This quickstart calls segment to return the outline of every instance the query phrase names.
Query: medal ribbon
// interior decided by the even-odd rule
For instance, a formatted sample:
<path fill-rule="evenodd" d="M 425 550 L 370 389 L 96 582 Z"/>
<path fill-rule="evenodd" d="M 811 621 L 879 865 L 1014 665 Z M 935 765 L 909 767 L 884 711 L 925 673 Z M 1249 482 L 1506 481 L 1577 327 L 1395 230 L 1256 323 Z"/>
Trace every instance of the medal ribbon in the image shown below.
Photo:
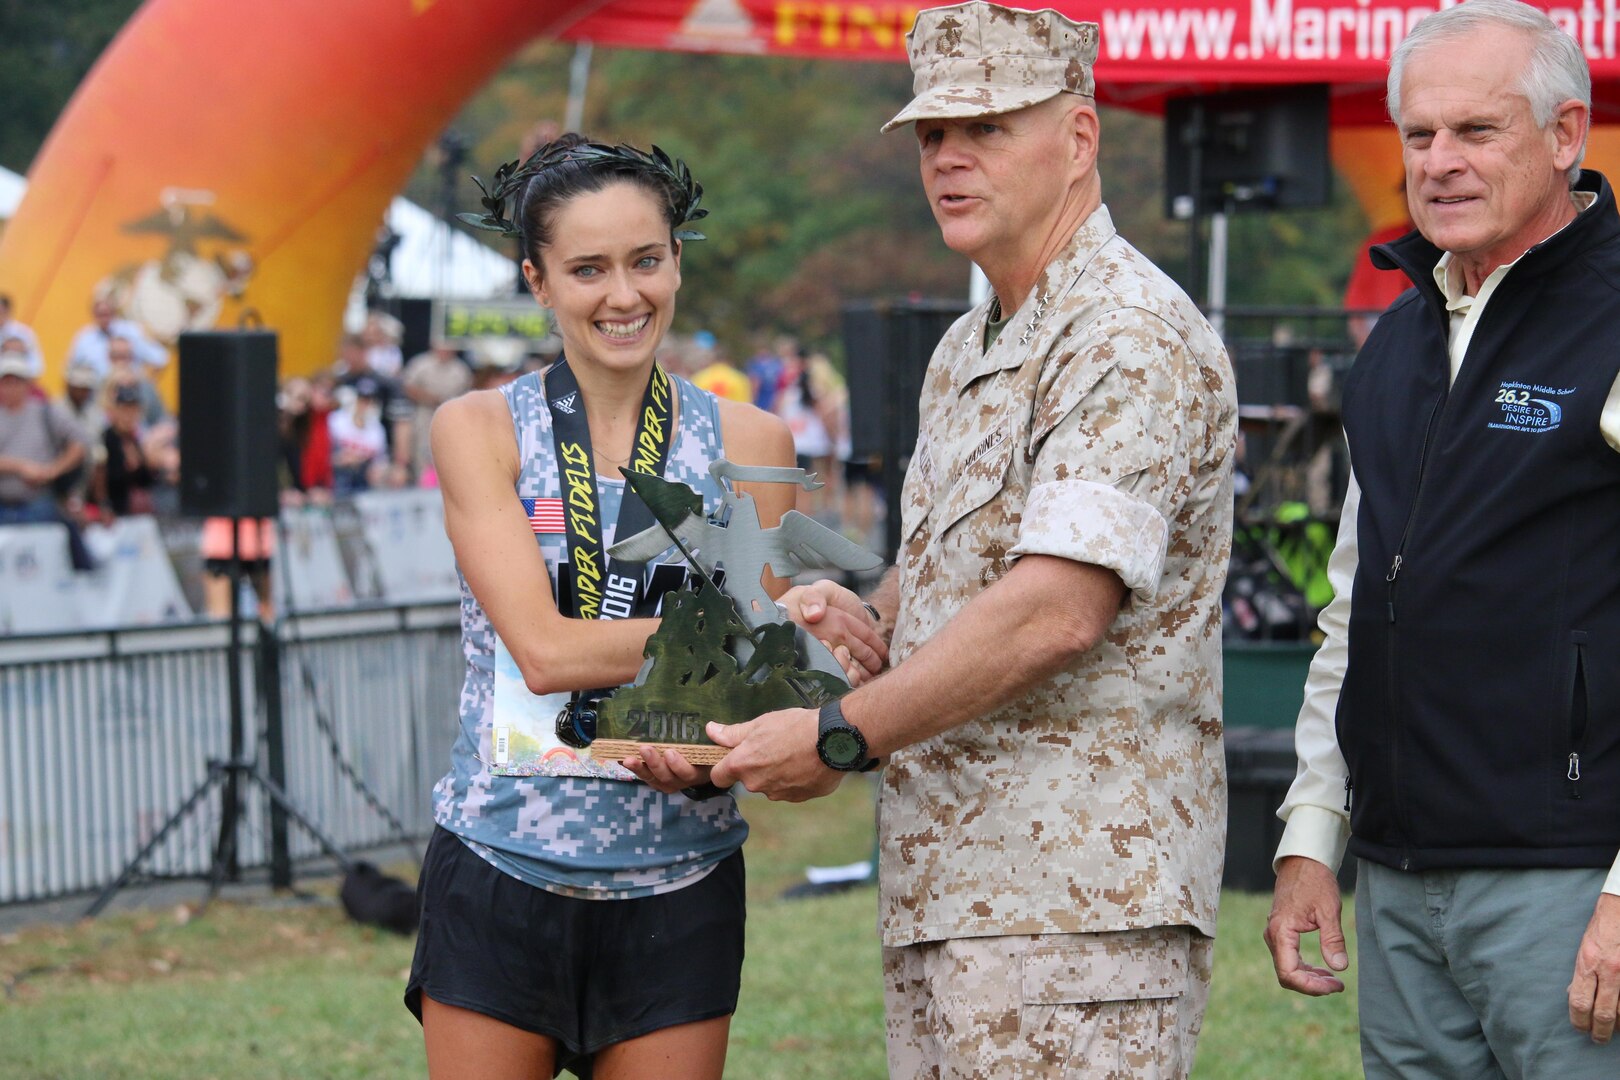
<path fill-rule="evenodd" d="M 583 395 L 564 357 L 543 378 L 551 417 L 564 509 L 569 567 L 558 575 L 558 606 L 564 615 L 588 619 L 613 619 L 655 614 L 657 600 L 645 584 L 645 563 L 609 559 L 605 551 L 601 504 Z M 667 373 L 655 362 L 643 398 L 628 469 L 661 477 L 667 465 L 671 440 L 672 387 Z M 616 525 L 616 538 L 627 538 L 656 523 L 650 511 L 627 483 Z"/>

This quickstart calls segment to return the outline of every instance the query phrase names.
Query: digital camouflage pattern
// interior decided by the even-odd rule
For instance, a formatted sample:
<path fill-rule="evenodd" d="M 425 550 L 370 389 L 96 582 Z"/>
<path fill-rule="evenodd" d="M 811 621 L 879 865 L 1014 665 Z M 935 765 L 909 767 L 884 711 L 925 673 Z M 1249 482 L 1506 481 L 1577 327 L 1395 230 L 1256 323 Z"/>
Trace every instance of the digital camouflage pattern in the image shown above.
<path fill-rule="evenodd" d="M 1209 992 L 1213 941 L 1185 926 L 1100 934 L 974 938 L 884 950 L 889 1075 L 952 1080 L 986 1077 L 1008 1080 L 1162 1080 L 1188 1076 Z"/>
<path fill-rule="evenodd" d="M 537 888 L 582 899 L 628 899 L 665 893 L 695 883 L 743 844 L 748 829 L 730 796 L 694 801 L 681 794 L 666 795 L 641 782 L 617 764 L 596 766 L 596 774 L 498 775 L 491 766 L 493 735 L 502 689 L 497 685 L 503 647 L 484 609 L 461 576 L 461 624 L 466 670 L 449 770 L 433 791 L 434 819 L 498 869 Z M 679 411 L 665 476 L 698 491 L 710 512 L 720 512 L 723 492 L 708 465 L 724 455 L 715 397 L 672 375 Z M 521 466 L 513 498 L 557 498 L 563 494 L 544 382 L 533 373 L 500 388 L 512 417 Z M 597 477 L 604 547 L 613 544 L 624 482 Z M 565 536 L 561 532 L 535 534 L 554 589 L 568 557 Z M 672 547 L 652 562 L 681 562 Z M 553 710 L 567 697 L 559 694 Z M 508 691 L 527 693 L 521 685 Z"/>
<path fill-rule="evenodd" d="M 883 777 L 880 919 L 885 946 L 989 935 L 1103 932 L 1186 924 L 1213 936 L 1224 847 L 1226 801 L 1221 718 L 1221 594 L 1230 547 L 1236 403 L 1231 367 L 1219 339 L 1179 287 L 1116 234 L 1105 206 L 1087 218 L 988 350 L 983 349 L 988 300 L 956 322 L 935 351 L 921 397 L 919 439 L 902 495 L 901 599 L 890 656 L 898 666 L 1024 554 L 1052 555 L 1113 569 L 1129 591 L 1104 640 L 1068 668 L 1000 709 L 894 754 Z"/>
<path fill-rule="evenodd" d="M 1039 103 L 1065 91 L 1094 97 L 1093 66 L 1097 57 L 1099 35 L 1096 23 L 1076 23 L 1054 10 L 1028 11 L 975 2 L 921 11 L 906 40 L 914 78 L 914 100 L 880 130 L 887 132 L 921 118 L 961 118 L 1007 113 Z"/>

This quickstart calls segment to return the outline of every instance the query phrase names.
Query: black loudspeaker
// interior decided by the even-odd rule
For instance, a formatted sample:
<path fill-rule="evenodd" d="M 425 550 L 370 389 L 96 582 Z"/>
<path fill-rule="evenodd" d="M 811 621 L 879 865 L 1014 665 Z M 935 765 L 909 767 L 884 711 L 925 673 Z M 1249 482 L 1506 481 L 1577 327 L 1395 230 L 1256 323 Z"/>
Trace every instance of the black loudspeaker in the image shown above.
<path fill-rule="evenodd" d="M 431 347 L 433 334 L 433 300 L 395 297 L 381 305 L 384 310 L 398 319 L 402 325 L 403 333 L 400 345 L 403 360 L 407 362 Z"/>
<path fill-rule="evenodd" d="M 1331 180 L 1329 149 L 1329 93 L 1326 83 L 1294 87 L 1272 87 L 1265 90 L 1174 98 L 1166 103 L 1165 121 L 1166 161 L 1165 206 L 1167 217 L 1181 218 L 1177 205 L 1196 195 L 1196 212 L 1201 215 L 1222 211 L 1319 207 L 1329 203 Z"/>
<path fill-rule="evenodd" d="M 906 301 L 854 303 L 843 308 L 843 330 L 850 401 L 852 456 L 858 458 L 887 454 L 896 446 L 901 454 L 910 454 L 918 433 L 918 401 L 929 360 L 948 327 L 969 308 L 964 300 L 910 300 Z"/>
<path fill-rule="evenodd" d="M 278 514 L 277 335 L 271 331 L 183 333 L 179 338 L 180 502 L 183 513 L 200 516 L 243 517 L 274 517 Z"/>
<path fill-rule="evenodd" d="M 843 308 L 843 325 L 849 393 L 852 457 L 858 459 L 879 455 L 882 459 L 882 486 L 886 502 L 885 543 L 890 560 L 898 549 L 900 496 L 904 475 L 902 459 L 908 459 L 916 444 L 919 425 L 918 403 L 927 368 L 934 350 L 952 323 L 969 309 L 965 300 L 911 300 L 892 302 L 862 302 Z"/>

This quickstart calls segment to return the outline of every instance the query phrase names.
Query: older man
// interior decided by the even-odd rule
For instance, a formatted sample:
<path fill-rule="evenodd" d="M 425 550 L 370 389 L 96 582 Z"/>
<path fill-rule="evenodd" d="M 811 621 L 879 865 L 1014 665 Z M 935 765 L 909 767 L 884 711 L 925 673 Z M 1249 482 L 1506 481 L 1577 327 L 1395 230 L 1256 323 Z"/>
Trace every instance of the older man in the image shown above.
<path fill-rule="evenodd" d="M 843 774 L 889 756 L 881 798 L 881 905 L 891 1072 L 895 1077 L 1187 1075 L 1207 995 L 1223 845 L 1225 798 L 1220 709 L 1220 602 L 1230 538 L 1236 395 L 1223 346 L 1183 292 L 1116 233 L 1102 201 L 1092 74 L 1097 26 L 978 2 L 922 11 L 909 38 L 917 97 L 885 127 L 914 126 L 925 192 L 947 245 L 982 266 L 995 294 L 953 325 L 935 352 L 922 398 L 920 435 L 905 485 L 901 563 L 871 601 L 892 638 L 893 670 L 825 709 L 778 712 L 710 736 L 734 748 L 712 775 L 784 799 L 831 791 Z M 823 585 L 794 598 L 836 638 L 843 620 L 867 618 L 852 595 Z"/>
<path fill-rule="evenodd" d="M 40 349 L 37 336 L 31 327 L 14 318 L 12 298 L 9 294 L 0 293 L 0 344 L 13 339 L 21 341 L 31 366 L 30 376 L 35 379 L 43 374 L 44 368 L 43 354 Z"/>
<path fill-rule="evenodd" d="M 167 364 L 169 357 L 164 347 L 150 340 L 140 326 L 130 319 L 119 317 L 116 306 L 111 299 L 99 295 L 91 303 L 92 321 L 77 332 L 71 342 L 67 362 L 89 367 L 104 379 L 110 373 L 109 353 L 114 339 L 129 343 L 134 359 L 155 370 Z"/>
<path fill-rule="evenodd" d="M 24 347 L 14 339 L 0 347 L 0 525 L 46 523 L 61 521 L 53 491 L 54 482 L 80 465 L 86 452 L 82 433 L 61 407 L 37 394 L 32 374 L 32 365 Z"/>
<path fill-rule="evenodd" d="M 1613 543 L 1620 526 L 1620 290 L 1620 223 L 1609 182 L 1579 168 L 1589 123 L 1590 80 L 1580 47 L 1538 10 L 1511 0 L 1472 0 L 1422 20 L 1393 55 L 1387 97 L 1402 140 L 1414 234 L 1373 251 L 1376 262 L 1404 270 L 1416 287 L 1374 327 L 1344 389 L 1343 412 L 1355 473 L 1330 571 L 1339 595 L 1322 619 L 1327 639 L 1313 664 L 1297 731 L 1301 770 L 1285 804 L 1274 909 L 1266 933 L 1281 985 L 1312 996 L 1340 991 L 1347 959 L 1333 872 L 1347 843 L 1358 860 L 1362 1056 L 1369 1077 L 1620 1076 L 1620 1051 L 1609 1045 L 1620 988 L 1620 723 L 1620 562 Z M 1300 936 L 1319 931 L 1326 968 L 1301 962 Z"/>

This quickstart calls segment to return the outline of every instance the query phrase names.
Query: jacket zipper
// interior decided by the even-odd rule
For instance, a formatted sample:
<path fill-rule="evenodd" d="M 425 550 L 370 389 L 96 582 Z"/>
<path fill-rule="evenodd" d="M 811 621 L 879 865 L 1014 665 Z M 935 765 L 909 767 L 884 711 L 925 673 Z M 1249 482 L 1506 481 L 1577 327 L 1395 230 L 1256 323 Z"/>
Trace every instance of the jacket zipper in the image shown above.
<path fill-rule="evenodd" d="M 1402 851 L 1400 870 L 1410 869 L 1409 845 L 1410 825 L 1401 777 L 1401 712 L 1399 708 L 1399 695 L 1396 691 L 1397 623 L 1396 593 L 1399 575 L 1403 565 L 1404 551 L 1420 507 L 1429 450 L 1433 439 L 1436 420 L 1448 399 L 1448 392 L 1443 392 L 1432 408 L 1427 421 L 1418 466 L 1418 478 L 1411 506 L 1389 570 L 1386 575 L 1387 590 L 1386 599 L 1389 628 L 1386 647 L 1386 682 L 1389 712 L 1393 730 L 1390 749 L 1392 782 L 1402 835 Z"/>
<path fill-rule="evenodd" d="M 1574 647 L 1574 664 L 1569 693 L 1567 697 L 1570 710 L 1569 741 L 1570 751 L 1566 760 L 1565 778 L 1569 799 L 1580 800 L 1581 759 L 1589 717 L 1590 704 L 1587 695 L 1584 658 L 1587 636 L 1585 632 L 1577 631 L 1571 634 Z M 1576 707 L 1576 693 L 1580 694 L 1580 708 Z"/>

